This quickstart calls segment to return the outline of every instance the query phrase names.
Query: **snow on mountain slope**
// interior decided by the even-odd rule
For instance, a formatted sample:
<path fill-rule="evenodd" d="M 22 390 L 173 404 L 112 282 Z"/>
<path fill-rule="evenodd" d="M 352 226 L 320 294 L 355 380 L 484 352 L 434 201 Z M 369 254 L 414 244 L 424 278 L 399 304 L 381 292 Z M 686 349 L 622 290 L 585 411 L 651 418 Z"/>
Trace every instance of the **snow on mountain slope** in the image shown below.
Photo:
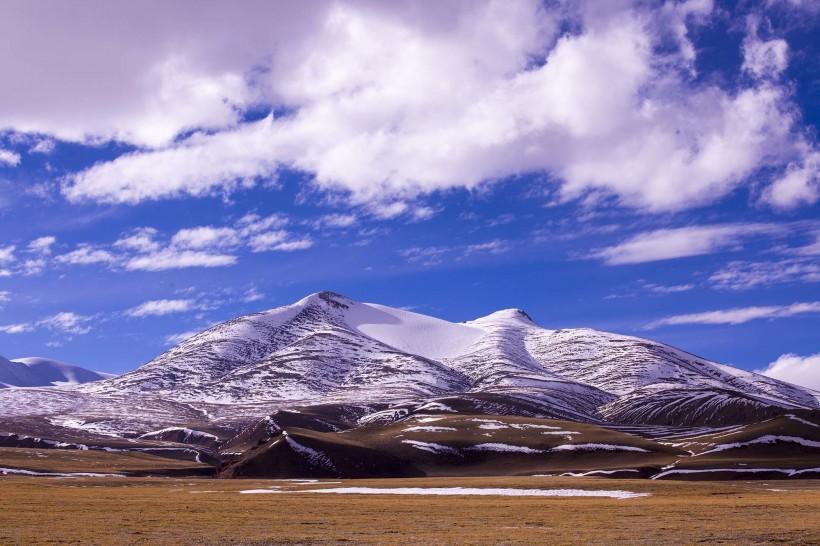
<path fill-rule="evenodd" d="M 345 321 L 349 326 L 370 337 L 401 351 L 431 359 L 451 358 L 463 354 L 468 347 L 480 339 L 484 332 L 481 327 L 464 324 L 453 323 L 440 319 L 376 304 L 365 303 L 361 304 L 354 303 L 345 314 Z"/>
<path fill-rule="evenodd" d="M 586 421 L 675 425 L 709 425 L 748 421 L 796 408 L 814 409 L 820 405 L 813 391 L 708 361 L 666 345 L 648 340 L 587 329 L 547 330 L 537 325 L 523 310 L 506 309 L 466 323 L 455 323 L 377 304 L 360 303 L 332 292 L 315 293 L 293 304 L 237 318 L 215 326 L 188 339 L 133 372 L 112 379 L 65 389 L 65 396 L 80 394 L 85 408 L 105 408 L 105 397 L 126 401 L 132 396 L 168 402 L 165 408 L 209 406 L 203 413 L 248 415 L 253 412 L 299 405 L 348 403 L 400 407 L 419 407 L 433 400 L 460 407 L 528 408 L 527 413 Z M 5 401 L 0 394 L 0 410 L 25 407 L 18 399 Z"/>
<path fill-rule="evenodd" d="M 0 356 L 0 388 L 19 387 L 36 387 L 81 384 L 106 379 L 109 375 L 96 372 L 55 360 L 37 357 L 19 358 L 11 361 Z"/>
<path fill-rule="evenodd" d="M 660 385 L 734 389 L 778 403 L 816 406 L 815 397 L 809 390 L 724 365 L 720 365 L 664 344 L 640 338 L 586 329 L 543 331 L 533 331 L 527 340 L 528 349 L 545 367 L 558 374 L 597 386 L 615 394 L 622 395 L 650 385 Z"/>

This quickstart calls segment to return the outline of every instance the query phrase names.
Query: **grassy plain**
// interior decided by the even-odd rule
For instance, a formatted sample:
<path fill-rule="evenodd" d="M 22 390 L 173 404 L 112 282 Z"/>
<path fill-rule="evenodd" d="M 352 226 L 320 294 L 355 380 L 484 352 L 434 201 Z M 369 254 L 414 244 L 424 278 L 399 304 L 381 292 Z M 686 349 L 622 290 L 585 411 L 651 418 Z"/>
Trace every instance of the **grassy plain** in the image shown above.
<path fill-rule="evenodd" d="M 320 486 L 273 480 L 234 480 L 150 478 L 39 478 L 10 476 L 0 478 L 0 544 L 339 544 L 343 543 L 404 544 L 577 544 L 622 544 L 766 543 L 817 544 L 820 540 L 820 481 L 688 482 L 541 477 L 441 478 L 351 480 Z M 308 493 L 311 488 L 343 486 L 394 487 L 475 487 L 608 489 L 652 493 L 649 497 L 621 500 L 607 498 L 345 495 Z M 239 490 L 268 488 L 279 485 L 286 493 L 240 495 Z"/>

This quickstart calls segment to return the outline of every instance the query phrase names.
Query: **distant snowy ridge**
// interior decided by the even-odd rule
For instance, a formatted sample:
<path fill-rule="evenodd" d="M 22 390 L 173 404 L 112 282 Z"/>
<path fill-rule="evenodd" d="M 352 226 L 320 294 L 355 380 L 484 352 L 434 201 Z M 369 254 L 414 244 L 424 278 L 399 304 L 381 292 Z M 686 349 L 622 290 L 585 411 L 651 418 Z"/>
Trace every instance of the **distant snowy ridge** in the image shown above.
<path fill-rule="evenodd" d="M 67 385 L 74 385 L 103 380 L 112 377 L 110 374 L 105 374 L 70 365 L 56 360 L 37 357 L 19 358 L 11 361 L 0 356 L 0 388 L 29 387 L 41 387 Z"/>

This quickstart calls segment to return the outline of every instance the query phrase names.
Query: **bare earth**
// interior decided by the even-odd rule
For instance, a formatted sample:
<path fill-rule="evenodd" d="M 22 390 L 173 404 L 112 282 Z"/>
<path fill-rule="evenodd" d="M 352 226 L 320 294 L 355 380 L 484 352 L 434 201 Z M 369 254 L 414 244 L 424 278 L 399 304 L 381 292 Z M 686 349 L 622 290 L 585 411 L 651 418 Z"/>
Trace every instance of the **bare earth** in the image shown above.
<path fill-rule="evenodd" d="M 817 544 L 820 538 L 820 480 L 706 482 L 690 482 L 543 477 L 437 478 L 325 481 L 319 484 L 301 484 L 280 480 L 236 480 L 144 478 L 41 478 L 11 476 L 0 478 L 0 544 L 114 543 L 143 544 L 401 543 L 414 544 L 627 543 L 631 544 L 762 543 Z M 628 499 L 573 497 L 438 496 L 325 494 L 309 493 L 309 489 L 336 487 L 442 487 L 619 490 L 652 494 L 648 497 Z M 240 494 L 239 490 L 266 489 L 280 488 L 273 494 Z"/>

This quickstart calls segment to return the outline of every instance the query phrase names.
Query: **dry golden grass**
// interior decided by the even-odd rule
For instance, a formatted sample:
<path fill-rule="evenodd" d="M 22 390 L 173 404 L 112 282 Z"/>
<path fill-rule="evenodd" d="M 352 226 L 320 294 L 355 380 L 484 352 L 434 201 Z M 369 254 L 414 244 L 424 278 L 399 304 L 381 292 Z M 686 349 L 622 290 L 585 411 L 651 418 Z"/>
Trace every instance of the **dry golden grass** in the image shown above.
<path fill-rule="evenodd" d="M 143 479 L 64 479 L 11 477 L 0 478 L 0 544 L 52 544 L 56 543 L 133 544 L 399 543 L 412 544 L 626 543 L 630 544 L 761 543 L 817 544 L 820 540 L 820 481 L 723 482 L 660 482 L 656 481 L 531 477 L 346 480 L 343 485 L 380 487 L 437 486 L 615 489 L 652 493 L 652 497 L 624 500 L 599 498 L 461 497 L 293 494 L 241 495 L 237 491 L 284 484 L 271 480 Z M 291 486 L 292 490 L 309 490 L 312 486 Z"/>
<path fill-rule="evenodd" d="M 146 472 L 170 469 L 207 468 L 207 466 L 190 461 L 170 459 L 139 452 L 109 452 L 97 450 L 82 451 L 78 450 L 39 449 L 29 448 L 0 448 L 0 467 L 47 472 L 92 472 L 101 473 Z"/>

